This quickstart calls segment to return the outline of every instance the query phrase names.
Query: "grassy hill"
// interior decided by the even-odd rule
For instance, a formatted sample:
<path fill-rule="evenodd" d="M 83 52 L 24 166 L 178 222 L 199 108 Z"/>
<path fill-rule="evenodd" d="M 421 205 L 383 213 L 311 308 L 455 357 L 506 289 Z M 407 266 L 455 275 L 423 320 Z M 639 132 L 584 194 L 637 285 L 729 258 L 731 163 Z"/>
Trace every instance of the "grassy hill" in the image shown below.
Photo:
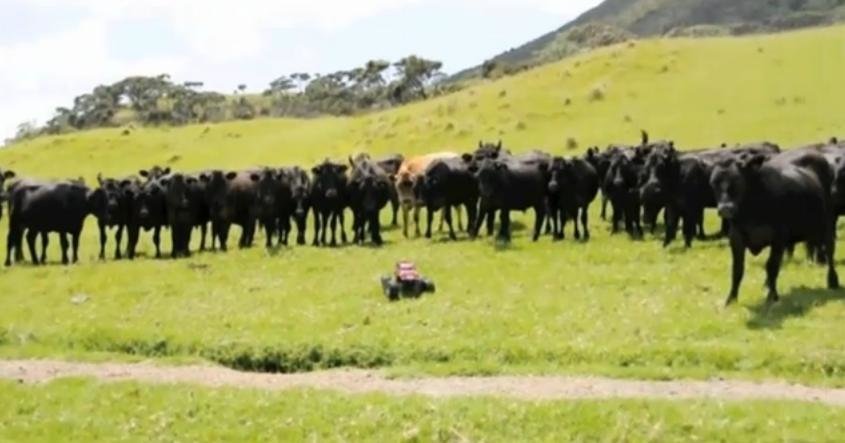
<path fill-rule="evenodd" d="M 273 119 L 171 128 L 138 129 L 124 136 L 121 129 L 106 129 L 28 140 L 0 150 L 0 163 L 23 174 L 49 177 L 82 176 L 93 178 L 98 173 L 125 174 L 152 163 L 165 163 L 184 170 L 213 166 L 240 167 L 263 164 L 313 163 L 326 157 L 343 158 L 353 151 L 418 153 L 447 148 L 469 151 L 479 139 L 503 139 L 506 145 L 518 150 L 539 147 L 560 153 L 579 154 L 589 146 L 637 140 L 640 127 L 648 130 L 656 137 L 674 138 L 679 146 L 691 148 L 766 138 L 787 145 L 821 139 L 845 132 L 845 124 L 840 117 L 845 94 L 840 81 L 845 75 L 845 61 L 841 56 L 845 27 L 833 27 L 777 35 L 734 38 L 650 40 L 614 46 L 495 82 L 481 84 L 455 94 L 393 110 L 358 117 L 305 120 Z M 570 137 L 579 147 L 569 153 L 565 148 Z"/>
<path fill-rule="evenodd" d="M 601 45 L 604 40 L 624 39 L 628 37 L 647 37 L 663 35 L 684 35 L 743 34 L 779 31 L 840 22 L 845 16 L 845 3 L 837 0 L 607 0 L 599 5 L 558 29 L 543 35 L 527 43 L 499 54 L 492 58 L 494 62 L 516 65 L 532 65 L 560 59 L 566 56 Z M 457 74 L 452 78 L 460 80 L 479 75 L 480 67 L 473 67 Z"/>
<path fill-rule="evenodd" d="M 489 240 L 453 242 L 402 239 L 398 230 L 387 231 L 385 248 L 251 250 L 203 254 L 178 262 L 142 258 L 134 262 L 97 262 L 95 225 L 91 219 L 83 238 L 82 263 L 74 268 L 17 266 L 0 272 L 0 355 L 38 355 L 92 358 L 201 358 L 242 369 L 288 371 L 340 366 L 391 367 L 398 371 L 446 373 L 591 373 L 630 377 L 773 377 L 845 386 L 841 293 L 823 290 L 823 271 L 797 257 L 785 267 L 781 281 L 782 303 L 773 308 L 762 306 L 763 256 L 750 261 L 739 308 L 718 309 L 727 291 L 729 259 L 723 240 L 698 244 L 689 252 L 678 246 L 664 250 L 656 238 L 634 243 L 624 236 L 610 236 L 594 205 L 592 220 L 594 238 L 589 244 L 530 242 L 520 230 L 511 248 L 496 249 Z M 271 119 L 169 129 L 138 129 L 125 136 L 115 128 L 32 140 L 0 150 L 0 164 L 25 176 L 66 177 L 126 174 L 159 162 L 187 171 L 211 166 L 236 168 L 259 164 L 311 164 L 328 156 L 340 159 L 354 151 L 419 153 L 447 148 L 468 152 L 479 139 L 502 139 L 513 151 L 539 147 L 558 153 L 580 154 L 590 145 L 637 140 L 640 127 L 658 137 L 674 138 L 682 149 L 767 138 L 787 146 L 845 134 L 840 105 L 845 102 L 845 59 L 841 58 L 845 28 L 833 27 L 777 35 L 740 38 L 651 40 L 615 46 L 427 102 L 368 116 L 300 121 Z M 401 258 L 413 258 L 438 284 L 438 294 L 416 302 L 388 304 L 378 289 L 378 278 Z M 718 222 L 711 213 L 707 222 L 711 233 Z M 140 247 L 148 253 L 151 247 L 145 234 Z"/>

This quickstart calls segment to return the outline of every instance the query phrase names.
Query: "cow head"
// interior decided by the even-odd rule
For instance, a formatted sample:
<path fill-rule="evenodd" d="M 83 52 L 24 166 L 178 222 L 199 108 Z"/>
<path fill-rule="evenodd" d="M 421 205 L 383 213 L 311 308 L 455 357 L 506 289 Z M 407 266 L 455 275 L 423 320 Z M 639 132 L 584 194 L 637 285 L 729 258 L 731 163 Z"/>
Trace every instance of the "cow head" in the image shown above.
<path fill-rule="evenodd" d="M 552 196 L 556 196 L 560 198 L 571 188 L 572 172 L 572 162 L 562 157 L 554 157 L 550 165 L 542 163 L 537 166 L 543 174 L 547 182 L 547 192 Z"/>
<path fill-rule="evenodd" d="M 120 218 L 124 211 L 127 211 L 132 197 L 132 192 L 131 187 L 132 181 L 127 179 L 121 180 L 110 178 L 104 178 L 102 174 L 98 174 L 97 179 L 99 186 L 105 197 L 106 210 L 105 217 L 106 222 Z"/>
<path fill-rule="evenodd" d="M 167 206 L 171 211 L 183 212 L 190 209 L 190 199 L 191 193 L 189 180 L 197 180 L 187 177 L 180 173 L 176 173 L 162 179 L 161 182 L 165 189 L 165 198 Z"/>
<path fill-rule="evenodd" d="M 322 163 L 312 168 L 313 180 L 312 195 L 316 198 L 329 201 L 336 201 L 342 197 L 347 184 L 347 178 L 346 173 L 348 169 L 347 165 L 336 164 L 327 160 Z"/>
<path fill-rule="evenodd" d="M 710 182 L 716 201 L 719 215 L 726 220 L 731 220 L 736 218 L 745 199 L 749 184 L 756 179 L 756 174 L 768 158 L 764 155 L 757 154 L 753 155 L 745 155 L 738 158 L 725 160 L 716 164 L 711 174 Z"/>
<path fill-rule="evenodd" d="M 479 166 L 476 174 L 479 184 L 479 189 L 482 199 L 489 201 L 493 201 L 502 196 L 502 193 L 507 191 L 508 183 L 507 177 L 508 171 L 508 166 L 505 162 L 489 159 L 485 159 Z"/>
<path fill-rule="evenodd" d="M 134 200 L 134 206 L 135 216 L 140 224 L 145 227 L 152 227 L 152 223 L 157 217 L 163 220 L 163 216 L 165 211 L 165 191 L 160 180 L 154 179 L 137 186 L 137 193 Z"/>
<path fill-rule="evenodd" d="M 7 192 L 5 184 L 6 180 L 12 179 L 16 176 L 15 172 L 10 170 L 4 170 L 0 169 L 0 203 L 7 198 Z"/>
<path fill-rule="evenodd" d="M 153 167 L 147 170 L 140 170 L 139 173 L 140 176 L 146 178 L 148 181 L 158 179 L 170 174 L 172 170 L 168 167 L 153 166 Z"/>
<path fill-rule="evenodd" d="M 275 212 L 278 199 L 281 189 L 282 174 L 277 169 L 269 168 L 263 168 L 259 171 L 250 173 L 250 180 L 256 184 L 256 194 L 259 210 L 263 214 L 268 215 Z"/>
<path fill-rule="evenodd" d="M 219 170 L 214 170 L 200 174 L 199 180 L 201 181 L 205 189 L 204 196 L 212 217 L 218 219 L 225 216 L 226 204 L 230 183 L 236 179 L 238 175 L 237 172 L 232 171 L 226 172 Z"/>

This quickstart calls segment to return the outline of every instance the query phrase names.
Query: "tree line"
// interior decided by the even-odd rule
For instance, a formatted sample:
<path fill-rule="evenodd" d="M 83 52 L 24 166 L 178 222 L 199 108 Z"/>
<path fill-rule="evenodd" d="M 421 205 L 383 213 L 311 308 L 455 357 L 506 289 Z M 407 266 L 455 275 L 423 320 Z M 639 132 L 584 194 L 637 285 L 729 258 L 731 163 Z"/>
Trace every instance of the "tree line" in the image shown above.
<path fill-rule="evenodd" d="M 292 73 L 273 80 L 259 96 L 246 94 L 247 86 L 241 83 L 231 95 L 202 90 L 204 83 L 196 81 L 174 82 L 168 74 L 153 76 L 131 76 L 110 85 L 99 85 L 91 91 L 75 97 L 71 106 L 56 108 L 52 117 L 41 127 L 29 122 L 20 125 L 13 141 L 44 134 L 57 134 L 77 130 L 116 126 L 131 122 L 146 125 L 177 125 L 254 118 L 259 115 L 266 116 L 316 117 L 322 115 L 348 115 L 368 110 L 389 108 L 455 90 L 458 86 L 445 83 L 441 62 L 412 55 L 392 63 L 382 60 L 372 60 L 360 67 L 326 74 Z"/>

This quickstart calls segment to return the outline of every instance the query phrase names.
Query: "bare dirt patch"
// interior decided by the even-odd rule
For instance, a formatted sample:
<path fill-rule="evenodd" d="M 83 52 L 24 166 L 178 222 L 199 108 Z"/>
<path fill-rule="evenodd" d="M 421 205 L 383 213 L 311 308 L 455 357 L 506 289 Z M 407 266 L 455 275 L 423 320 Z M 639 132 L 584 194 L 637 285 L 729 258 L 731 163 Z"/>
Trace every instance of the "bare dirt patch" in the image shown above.
<path fill-rule="evenodd" d="M 816 388 L 779 382 L 758 383 L 739 381 L 660 381 L 625 380 L 596 377 L 536 376 L 454 377 L 403 379 L 388 379 L 380 371 L 340 370 L 295 374 L 266 374 L 241 372 L 213 366 L 186 366 L 170 367 L 147 364 L 99 363 L 78 363 L 44 360 L 0 360 L 0 378 L 16 380 L 22 383 L 41 383 L 68 377 L 88 377 L 103 381 L 134 381 L 157 384 L 185 383 L 215 388 L 241 388 L 280 391 L 300 388 L 336 391 L 355 394 L 368 393 L 380 393 L 392 395 L 419 395 L 435 397 L 474 396 L 493 396 L 527 400 L 603 399 L 713 399 L 739 401 L 744 400 L 788 400 L 819 403 L 836 406 L 845 406 L 845 389 Z"/>

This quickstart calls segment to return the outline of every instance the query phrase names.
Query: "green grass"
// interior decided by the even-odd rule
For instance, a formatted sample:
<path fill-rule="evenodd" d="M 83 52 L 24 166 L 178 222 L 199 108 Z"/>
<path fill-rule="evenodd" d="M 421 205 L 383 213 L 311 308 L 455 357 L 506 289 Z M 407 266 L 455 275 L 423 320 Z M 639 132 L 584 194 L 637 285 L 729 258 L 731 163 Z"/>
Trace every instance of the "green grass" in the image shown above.
<path fill-rule="evenodd" d="M 491 242 L 403 241 L 399 231 L 389 231 L 385 248 L 253 250 L 201 255 L 186 261 L 96 262 L 96 237 L 91 219 L 83 241 L 82 264 L 72 267 L 16 267 L 0 271 L 0 355 L 101 358 L 105 355 L 210 360 L 240 369 L 296 371 L 339 366 L 386 367 L 402 373 L 593 373 L 630 377 L 773 377 L 845 386 L 843 294 L 822 290 L 825 272 L 797 258 L 786 266 L 779 284 L 785 300 L 770 310 L 762 307 L 763 258 L 750 261 L 740 307 L 721 310 L 728 283 L 729 255 L 723 242 L 698 243 L 688 252 L 677 246 L 665 251 L 655 239 L 634 243 L 624 236 L 610 237 L 594 206 L 592 221 L 594 237 L 590 244 L 530 242 L 520 230 L 511 248 L 496 249 Z M 648 128 L 655 137 L 672 137 L 685 148 L 770 138 L 787 146 L 845 133 L 840 107 L 845 100 L 844 27 L 838 27 L 773 36 L 738 39 L 658 40 L 611 48 L 395 111 L 353 118 L 308 120 L 262 120 L 172 129 L 140 129 L 124 137 L 115 129 L 36 139 L 0 151 L 0 164 L 26 175 L 53 177 L 128 173 L 157 162 L 188 170 L 217 165 L 235 168 L 264 163 L 308 165 L 327 156 L 342 158 L 354 151 L 416 153 L 443 149 L 470 150 L 479 138 L 502 138 L 514 151 L 538 146 L 560 153 L 570 136 L 582 146 L 637 140 L 639 128 Z M 412 258 L 438 285 L 438 294 L 418 301 L 390 304 L 381 296 L 377 279 L 401 258 Z M 604 100 L 587 100 L 595 87 L 604 90 Z M 77 306 L 70 300 L 83 293 L 89 300 Z M 141 246 L 149 253 L 151 248 L 146 235 Z M 51 259 L 58 259 L 54 238 Z M 709 232 L 717 225 L 711 214 Z"/>
<path fill-rule="evenodd" d="M 841 441 L 845 432 L 845 410 L 817 405 L 774 401 L 738 403 L 711 401 L 588 401 L 524 402 L 486 398 L 434 399 L 419 397 L 398 398 L 381 395 L 352 396 L 312 391 L 273 393 L 224 389 L 212 390 L 185 386 L 155 387 L 126 383 L 106 385 L 84 380 L 65 380 L 44 385 L 26 386 L 0 381 L 0 394 L 5 400 L 0 412 L 0 441 L 415 441 L 719 441 L 727 439 L 734 441 Z"/>

